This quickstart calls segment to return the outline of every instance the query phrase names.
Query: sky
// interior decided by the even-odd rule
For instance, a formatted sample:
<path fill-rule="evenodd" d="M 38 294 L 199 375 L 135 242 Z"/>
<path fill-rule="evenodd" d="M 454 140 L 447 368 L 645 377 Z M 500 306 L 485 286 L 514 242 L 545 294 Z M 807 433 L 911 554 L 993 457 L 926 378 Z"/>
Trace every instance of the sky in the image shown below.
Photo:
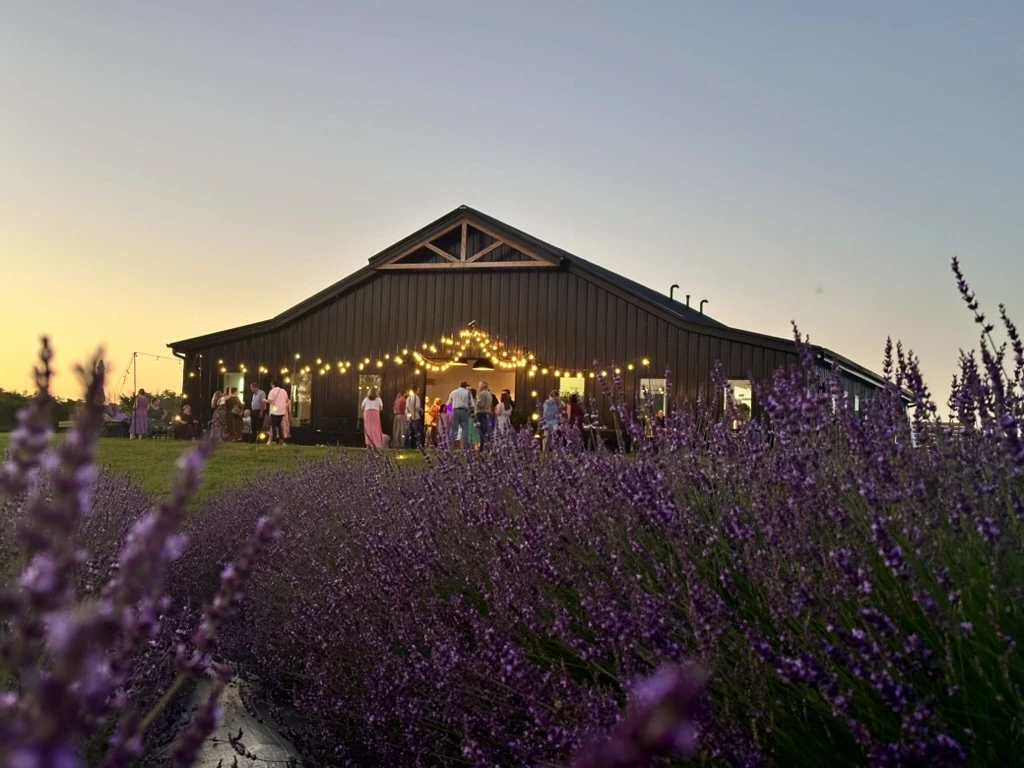
<path fill-rule="evenodd" d="M 132 376 L 123 377 L 135 351 L 159 356 L 138 358 L 138 387 L 180 389 L 181 369 L 165 345 L 171 341 L 269 318 L 351 273 L 375 253 L 457 206 L 466 204 L 660 291 L 676 282 L 718 320 L 739 328 L 788 337 L 792 320 L 817 343 L 878 371 L 886 335 L 915 350 L 937 399 L 944 401 L 959 349 L 977 345 L 975 325 L 958 299 L 948 262 L 957 255 L 990 316 L 1001 301 L 1024 323 L 1024 4 L 925 2 L 529 2 L 250 2 L 0 2 L 0 388 L 26 389 L 39 334 L 51 334 L 58 358 L 57 394 L 80 392 L 70 367 L 104 344 L 113 394 L 132 391 Z M 271 267 L 289 275 L 276 291 L 263 290 L 253 278 Z"/>

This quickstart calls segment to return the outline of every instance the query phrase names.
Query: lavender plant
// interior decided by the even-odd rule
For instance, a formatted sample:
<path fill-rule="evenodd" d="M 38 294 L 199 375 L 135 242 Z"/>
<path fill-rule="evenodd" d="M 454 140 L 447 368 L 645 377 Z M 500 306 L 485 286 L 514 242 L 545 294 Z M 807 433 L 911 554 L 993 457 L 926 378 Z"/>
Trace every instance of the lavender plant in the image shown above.
<path fill-rule="evenodd" d="M 92 480 L 79 454 L 46 463 L 44 420 L 26 419 L 4 472 L 4 485 L 21 495 L 28 558 L 20 588 L 8 598 L 7 656 L 20 687 L 0 702 L 4 756 L 67 756 L 106 718 L 119 717 L 105 760 L 120 765 L 137 756 L 149 718 L 134 713 L 132 684 L 80 685 L 103 639 L 113 681 L 121 681 L 146 630 L 201 625 L 180 651 L 158 634 L 177 691 L 218 656 L 244 672 L 311 765 L 519 765 L 638 766 L 654 762 L 746 765 L 1004 765 L 1022 748 L 1022 630 L 1024 471 L 1020 426 L 1024 413 L 1024 346 L 1003 307 L 1001 345 L 954 261 L 959 288 L 982 333 L 977 353 L 963 352 L 949 405 L 956 423 L 941 421 L 914 354 L 888 343 L 883 364 L 887 385 L 859 412 L 850 407 L 837 374 L 820 380 L 807 341 L 795 332 L 801 362 L 755 390 L 762 417 L 743 422 L 725 383 L 660 424 L 649 402 L 628 403 L 615 376 L 602 384 L 615 412 L 620 445 L 631 443 L 636 455 L 584 450 L 580 439 L 557 440 L 547 456 L 528 431 L 495 443 L 486 453 L 431 453 L 426 470 L 408 471 L 387 455 L 338 456 L 218 497 L 182 525 L 194 544 L 181 552 L 180 510 L 207 448 L 183 461 L 183 479 L 167 510 L 142 518 L 120 556 L 117 577 L 66 620 L 80 567 L 74 536 L 84 529 L 66 523 L 89 498 L 73 478 Z M 217 720 L 217 698 L 211 698 L 167 758 L 184 766 Z M 273 524 L 258 520 L 269 507 L 280 507 L 287 533 L 259 569 L 250 565 L 272 539 Z M 53 694 L 76 731 L 59 735 L 38 702 Z M 133 606 L 101 637 L 94 628 L 108 602 Z M 260 531 L 233 568 L 229 564 L 255 525 Z M 89 452 L 88 438 L 75 438 L 64 449 Z M 199 607 L 214 589 L 221 594 L 199 619 Z M 228 622 L 244 582 L 247 600 Z"/>
<path fill-rule="evenodd" d="M 129 765 L 143 754 L 146 732 L 188 680 L 213 670 L 222 678 L 227 672 L 213 664 L 216 630 L 235 607 L 255 559 L 275 535 L 276 518 L 260 520 L 255 537 L 236 562 L 225 569 L 217 595 L 188 646 L 175 639 L 186 624 L 171 627 L 166 618 L 170 605 L 163 591 L 168 565 L 180 556 L 186 543 L 179 530 L 185 507 L 198 488 L 204 463 L 213 446 L 205 443 L 182 458 L 171 497 L 146 514 L 140 490 L 99 472 L 94 454 L 102 419 L 104 370 L 99 358 L 81 374 L 87 383 L 82 409 L 73 429 L 59 445 L 50 441 L 50 344 L 44 339 L 36 378 L 38 393 L 21 415 L 0 478 L 3 491 L 3 547 L 9 564 L 24 564 L 19 578 L 0 598 L 0 763 L 13 766 L 75 766 L 89 761 L 110 766 Z M 200 711 L 171 754 L 175 765 L 190 765 L 200 744 L 215 722 L 215 701 Z M 173 665 L 176 647 L 178 678 L 157 702 L 151 702 L 153 677 L 160 679 L 159 659 Z M 113 556 L 113 544 L 126 532 L 119 554 Z M 91 554 L 84 545 L 96 546 Z"/>
<path fill-rule="evenodd" d="M 581 765 L 643 763 L 650 755 L 616 758 L 644 728 L 630 730 L 636 708 L 623 718 L 630 694 L 661 667 L 695 662 L 711 672 L 703 699 L 675 710 L 687 725 L 662 732 L 699 736 L 696 762 L 741 765 L 1002 765 L 1022 747 L 1020 638 L 1024 559 L 1020 431 L 1024 367 L 1018 333 L 1002 310 L 1007 347 L 996 346 L 986 321 L 978 354 L 964 353 L 953 397 L 956 430 L 940 419 L 913 354 L 888 345 L 884 367 L 888 383 L 860 413 L 851 408 L 836 374 L 820 385 L 807 342 L 796 334 L 802 362 L 755 391 L 764 417 L 747 423 L 736 418 L 732 397 L 710 394 L 694 408 L 671 413 L 664 427 L 622 398 L 622 383 L 609 378 L 606 391 L 638 454 L 632 459 L 567 441 L 543 458 L 532 435 L 521 436 L 480 454 L 438 452 L 423 472 L 407 472 L 385 457 L 345 458 L 310 465 L 294 476 L 222 496 L 191 522 L 193 536 L 213 549 L 253 523 L 259 498 L 282 505 L 289 532 L 269 565 L 253 575 L 242 619 L 224 630 L 222 649 L 258 683 L 276 715 L 311 762 L 326 765 L 566 765 L 577 755 Z M 196 551 L 175 566 L 199 574 L 228 554 Z M 587 746 L 609 730 L 620 735 L 595 759 Z M 977 313 L 977 302 L 961 280 L 965 301 Z M 662 743 L 690 747 L 689 737 Z"/>

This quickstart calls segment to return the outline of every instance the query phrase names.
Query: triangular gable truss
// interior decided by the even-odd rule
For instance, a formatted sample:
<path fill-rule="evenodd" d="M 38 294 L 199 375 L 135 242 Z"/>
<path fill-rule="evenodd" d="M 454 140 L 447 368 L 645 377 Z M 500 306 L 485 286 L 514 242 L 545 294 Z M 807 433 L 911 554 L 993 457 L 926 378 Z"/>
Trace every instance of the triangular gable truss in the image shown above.
<path fill-rule="evenodd" d="M 463 219 L 443 231 L 408 248 L 376 267 L 383 270 L 417 269 L 549 268 L 557 266 L 552 261 L 510 241 L 488 227 Z"/>

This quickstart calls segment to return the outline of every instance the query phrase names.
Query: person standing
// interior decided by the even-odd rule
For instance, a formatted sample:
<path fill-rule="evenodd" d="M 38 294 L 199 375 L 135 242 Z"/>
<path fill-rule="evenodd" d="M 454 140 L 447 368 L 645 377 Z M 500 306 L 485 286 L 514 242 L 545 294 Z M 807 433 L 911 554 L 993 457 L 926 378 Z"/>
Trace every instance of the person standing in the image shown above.
<path fill-rule="evenodd" d="M 401 448 L 405 445 L 406 439 L 407 424 L 406 407 L 407 399 L 405 391 L 400 391 L 395 400 L 393 406 L 393 417 L 394 419 L 391 440 L 391 446 L 394 448 Z"/>
<path fill-rule="evenodd" d="M 214 410 L 211 422 L 210 433 L 212 439 L 217 442 L 225 442 L 228 438 L 228 427 L 225 404 L 226 400 L 225 394 L 220 391 L 216 391 L 211 400 L 211 406 Z"/>
<path fill-rule="evenodd" d="M 542 448 L 547 451 L 553 448 L 553 439 L 559 428 L 564 409 L 564 405 L 560 399 L 558 391 L 552 391 L 542 405 L 541 426 L 543 431 Z"/>
<path fill-rule="evenodd" d="M 437 446 L 440 415 L 441 411 L 440 399 L 435 397 L 432 404 L 429 399 L 425 399 L 425 429 L 427 442 L 433 447 Z"/>
<path fill-rule="evenodd" d="M 148 415 L 150 404 L 149 397 L 144 389 L 139 389 L 135 401 L 135 406 L 132 420 L 130 425 L 129 434 L 130 439 L 141 439 L 148 434 L 149 428 L 149 419 Z"/>
<path fill-rule="evenodd" d="M 250 438 L 252 442 L 257 442 L 259 433 L 264 422 L 265 410 L 265 406 L 267 398 L 266 393 L 261 389 L 257 383 L 253 383 L 250 388 L 251 392 L 250 412 L 251 420 L 251 431 Z"/>
<path fill-rule="evenodd" d="M 469 450 L 469 410 L 472 402 L 468 382 L 462 381 L 459 387 L 450 394 L 448 401 L 452 408 L 449 430 L 449 447 L 453 448 L 457 438 L 461 437 L 461 445 L 464 450 Z"/>
<path fill-rule="evenodd" d="M 237 388 L 231 387 L 227 390 L 225 403 L 228 431 L 228 440 L 231 442 L 240 442 L 243 438 L 243 424 L 244 408 L 240 399 Z"/>
<path fill-rule="evenodd" d="M 513 408 L 510 395 L 506 389 L 502 394 L 500 402 L 496 405 L 496 433 L 499 435 L 508 435 L 511 425 L 510 419 Z"/>
<path fill-rule="evenodd" d="M 379 449 L 383 447 L 384 441 L 381 426 L 381 416 L 384 404 L 378 395 L 376 388 L 371 387 L 366 397 L 360 405 L 360 413 L 364 426 L 364 437 L 367 448 Z"/>
<path fill-rule="evenodd" d="M 408 435 L 406 443 L 406 447 L 423 449 L 424 445 L 423 441 L 424 419 L 423 403 L 419 395 L 419 387 L 413 387 L 406 399 L 406 418 L 408 426 Z"/>
<path fill-rule="evenodd" d="M 480 437 L 480 445 L 481 449 L 485 448 L 490 435 L 494 406 L 494 398 L 488 387 L 488 382 L 482 380 L 479 385 L 479 390 L 476 400 L 476 419 Z"/>
<path fill-rule="evenodd" d="M 271 417 L 271 428 L 272 432 L 270 441 L 283 445 L 284 439 L 282 428 L 282 422 L 288 411 L 289 403 L 288 393 L 280 386 L 280 382 L 275 380 L 266 400 L 266 406 L 269 410 Z"/>
<path fill-rule="evenodd" d="M 574 393 L 570 395 L 568 407 L 568 426 L 582 431 L 584 427 L 584 411 L 578 394 Z"/>

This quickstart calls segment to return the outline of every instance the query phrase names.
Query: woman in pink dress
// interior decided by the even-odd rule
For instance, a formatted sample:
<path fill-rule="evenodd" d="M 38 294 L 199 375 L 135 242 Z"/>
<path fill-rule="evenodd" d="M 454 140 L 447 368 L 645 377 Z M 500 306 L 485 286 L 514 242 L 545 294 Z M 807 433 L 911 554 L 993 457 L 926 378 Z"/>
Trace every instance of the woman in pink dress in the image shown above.
<path fill-rule="evenodd" d="M 384 445 L 384 437 L 382 432 L 381 417 L 384 402 L 379 398 L 376 388 L 371 388 L 360 406 L 360 413 L 363 418 L 365 442 L 368 448 L 381 449 Z"/>

